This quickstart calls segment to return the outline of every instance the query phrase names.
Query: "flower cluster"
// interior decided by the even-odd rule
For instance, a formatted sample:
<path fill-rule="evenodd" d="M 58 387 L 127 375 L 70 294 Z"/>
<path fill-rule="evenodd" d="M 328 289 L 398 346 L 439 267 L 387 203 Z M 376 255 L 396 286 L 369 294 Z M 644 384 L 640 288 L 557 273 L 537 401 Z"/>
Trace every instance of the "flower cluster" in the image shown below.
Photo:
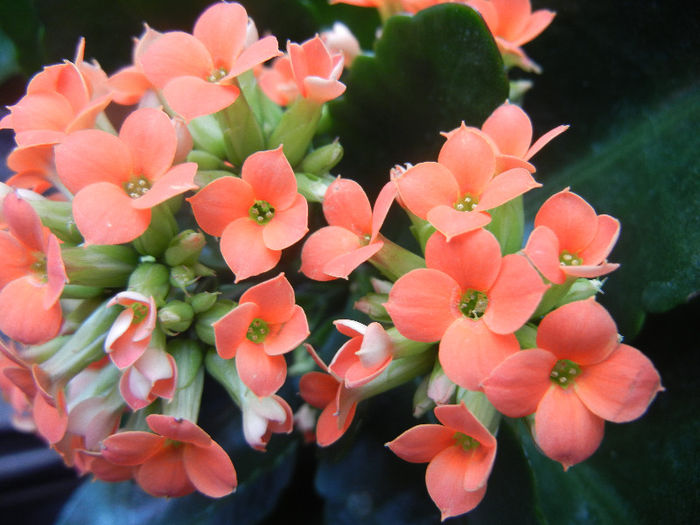
<path fill-rule="evenodd" d="M 417 418 L 434 408 L 435 421 L 411 428 L 386 445 L 398 456 L 410 462 L 428 462 L 426 488 L 445 518 L 470 511 L 483 499 L 496 453 L 499 416 L 527 417 L 541 452 L 568 468 L 592 455 L 602 439 L 604 421 L 625 422 L 641 416 L 661 388 L 659 375 L 642 352 L 620 342 L 613 319 L 595 299 L 602 277 L 618 268 L 607 260 L 619 234 L 619 221 L 596 210 L 567 188 L 547 199 L 536 215 L 532 232 L 525 238 L 522 196 L 539 187 L 531 157 L 568 127 L 560 125 L 533 142 L 531 118 L 516 104 L 504 101 L 479 128 L 464 123 L 446 133 L 437 159 L 392 169 L 372 206 L 360 183 L 329 174 L 343 154 L 338 140 L 324 144 L 321 131 L 326 103 L 344 95 L 343 73 L 361 49 L 344 25 L 280 51 L 275 36 L 261 37 L 242 5 L 219 1 L 200 14 L 191 33 L 146 29 L 134 46 L 133 64 L 110 75 L 83 60 L 84 41 L 74 61 L 47 67 L 32 79 L 25 95 L 0 122 L 15 133 L 17 145 L 7 162 L 16 173 L 2 188 L 0 242 L 8 262 L 0 267 L 0 329 L 9 339 L 0 346 L 0 388 L 15 410 L 15 424 L 40 434 L 71 467 L 105 481 L 135 480 L 151 496 L 179 497 L 195 491 L 222 498 L 236 489 L 237 475 L 228 453 L 198 423 L 206 375 L 219 382 L 239 409 L 245 441 L 262 452 L 274 433 L 290 433 L 295 425 L 323 447 L 338 441 L 353 423 L 359 402 L 422 377 L 414 402 Z M 299 285 L 351 278 L 364 262 L 374 266 L 384 279 L 373 279 L 375 290 L 355 303 L 364 320 L 336 319 L 336 330 L 348 339 L 327 364 L 306 341 L 316 327 L 297 300 Z M 491 31 L 508 67 L 538 68 L 519 48 L 551 23 L 553 12 L 531 11 L 529 1 L 469 0 Z M 393 206 L 404 211 L 421 252 L 411 252 L 380 233 Z M 400 11 L 414 13 L 443 1 L 345 1 L 381 9 L 384 17 Z M 279 392 L 290 375 L 297 375 L 302 404 L 295 413 Z M 327 225 L 309 233 L 311 202 L 320 203 Z M 129 106 L 122 121 L 109 116 L 114 105 Z"/>

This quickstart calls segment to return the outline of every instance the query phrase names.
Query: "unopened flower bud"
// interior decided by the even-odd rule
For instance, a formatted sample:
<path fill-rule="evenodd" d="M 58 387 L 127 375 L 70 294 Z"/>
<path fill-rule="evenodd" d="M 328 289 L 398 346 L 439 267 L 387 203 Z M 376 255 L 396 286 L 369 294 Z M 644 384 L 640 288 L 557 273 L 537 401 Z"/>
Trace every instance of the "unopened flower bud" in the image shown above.
<path fill-rule="evenodd" d="M 302 161 L 299 168 L 301 172 L 310 173 L 316 175 L 321 175 L 326 174 L 335 166 L 339 163 L 343 156 L 343 148 L 339 142 L 335 141 L 331 143 L 316 149 L 308 153 Z"/>
<path fill-rule="evenodd" d="M 210 309 L 196 316 L 195 329 L 198 336 L 205 344 L 215 345 L 215 334 L 212 324 L 225 315 L 234 308 L 235 304 L 233 301 L 222 299 L 215 302 L 215 303 Z"/>
<path fill-rule="evenodd" d="M 335 178 L 329 175 L 315 175 L 310 173 L 296 172 L 297 188 L 298 192 L 305 197 L 308 202 L 323 202 L 326 191 Z"/>
<path fill-rule="evenodd" d="M 218 292 L 202 292 L 195 294 L 188 299 L 188 301 L 193 310 L 195 314 L 199 314 L 208 310 L 213 306 L 216 301 L 219 294 Z"/>
<path fill-rule="evenodd" d="M 584 300 L 594 296 L 602 291 L 603 281 L 599 279 L 592 279 L 580 278 L 575 281 L 567 293 L 556 306 L 557 308 L 571 302 Z"/>
<path fill-rule="evenodd" d="M 164 253 L 165 261 L 169 266 L 186 265 L 194 264 L 197 260 L 206 242 L 205 238 L 203 233 L 190 230 L 184 230 L 175 236 L 170 242 L 169 246 Z"/>
<path fill-rule="evenodd" d="M 388 294 L 368 293 L 353 304 L 355 309 L 367 315 L 375 321 L 382 322 L 391 322 L 391 318 L 383 305 L 388 301 Z"/>
<path fill-rule="evenodd" d="M 169 292 L 170 288 L 169 280 L 170 274 L 169 270 L 165 265 L 149 262 L 144 262 L 139 265 L 130 276 L 128 283 L 128 290 L 136 291 L 146 296 L 152 296 L 158 306 L 162 305 Z"/>
<path fill-rule="evenodd" d="M 223 132 L 219 124 L 214 115 L 206 115 L 194 119 L 189 123 L 188 128 L 193 139 L 195 149 L 205 151 L 221 159 L 226 158 L 226 152 L 224 136 Z"/>
<path fill-rule="evenodd" d="M 361 52 L 360 44 L 357 39 L 352 33 L 347 26 L 339 22 L 335 22 L 331 30 L 321 32 L 320 37 L 332 52 L 341 52 L 344 57 L 344 63 L 345 67 L 349 68 L 354 60 Z"/>
<path fill-rule="evenodd" d="M 83 238 L 78 230 L 72 215 L 72 204 L 68 202 L 55 201 L 38 197 L 37 199 L 27 199 L 27 201 L 40 217 L 42 224 L 50 229 L 53 234 L 63 241 L 70 244 L 78 244 L 82 242 Z"/>
<path fill-rule="evenodd" d="M 70 284 L 94 287 L 113 288 L 123 287 L 138 264 L 138 255 L 129 245 L 90 245 L 77 247 L 62 247 L 61 254 Z"/>
<path fill-rule="evenodd" d="M 173 125 L 176 132 L 177 142 L 177 146 L 173 162 L 173 164 L 178 164 L 184 161 L 193 147 L 193 139 L 191 134 L 188 129 L 187 125 L 182 118 L 177 117 L 172 119 Z"/>
<path fill-rule="evenodd" d="M 177 300 L 167 302 L 167 304 L 158 310 L 158 318 L 163 329 L 171 335 L 187 330 L 190 326 L 194 316 L 194 312 L 191 306 L 185 302 Z"/>
<path fill-rule="evenodd" d="M 170 274 L 170 285 L 183 290 L 197 281 L 197 277 L 194 271 L 190 266 L 182 265 L 171 267 Z"/>

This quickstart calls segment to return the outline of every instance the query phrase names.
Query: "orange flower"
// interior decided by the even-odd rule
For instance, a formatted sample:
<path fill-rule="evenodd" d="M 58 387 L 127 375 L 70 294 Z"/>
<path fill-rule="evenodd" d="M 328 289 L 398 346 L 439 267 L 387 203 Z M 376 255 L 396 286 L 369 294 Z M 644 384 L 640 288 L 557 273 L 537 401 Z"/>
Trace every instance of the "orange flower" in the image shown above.
<path fill-rule="evenodd" d="M 604 421 L 627 422 L 636 419 L 644 413 L 658 391 L 662 390 L 659 375 L 650 361 L 636 349 L 618 342 L 617 329 L 613 320 L 606 310 L 592 299 L 565 304 L 542 319 L 537 332 L 537 348 L 514 353 L 497 366 L 483 382 L 483 390 L 496 409 L 510 417 L 521 417 L 535 413 L 534 433 L 537 444 L 547 456 L 562 463 L 565 469 L 589 457 L 598 447 L 603 437 Z"/>
<path fill-rule="evenodd" d="M 221 238 L 220 249 L 225 260 L 236 276 L 236 282 L 272 269 L 281 258 L 281 250 L 292 245 L 301 239 L 308 230 L 307 225 L 308 209 L 306 199 L 297 192 L 297 184 L 293 171 L 280 146 L 275 150 L 257 152 L 247 158 L 242 167 L 241 177 L 222 177 L 210 183 L 189 200 L 198 224 L 205 232 Z"/>
<path fill-rule="evenodd" d="M 126 467 L 134 467 L 134 478 L 144 491 L 156 497 L 180 497 L 197 490 L 205 495 L 216 498 L 226 496 L 235 490 L 237 483 L 235 469 L 228 455 L 203 429 L 188 420 L 160 414 L 153 414 L 146 417 L 147 424 L 154 433 L 135 431 L 120 432 L 105 439 L 102 445 L 102 457 L 114 464 Z"/>
<path fill-rule="evenodd" d="M 534 224 L 535 228 L 530 235 L 524 251 L 533 264 L 547 279 L 556 284 L 563 284 L 568 277 L 597 277 L 611 272 L 618 268 L 619 264 L 607 263 L 606 258 L 616 243 L 620 229 L 619 221 L 608 215 L 596 215 L 595 210 L 582 198 L 571 192 L 567 188 L 551 197 L 542 205 L 535 218 Z"/>
<path fill-rule="evenodd" d="M 178 144 L 176 130 L 166 114 L 155 108 L 143 108 L 135 111 L 124 121 L 118 137 L 99 130 L 82 130 L 71 135 L 56 148 L 56 165 L 59 176 L 67 188 L 74 194 L 73 213 L 78 228 L 88 244 L 119 244 L 132 241 L 145 232 L 151 222 L 151 208 L 197 186 L 192 181 L 197 169 L 196 163 L 186 163 L 172 166 Z"/>
<path fill-rule="evenodd" d="M 486 484 L 494 463 L 497 445 L 495 438 L 471 413 L 463 403 L 459 405 L 442 405 L 434 409 L 435 416 L 443 424 L 424 424 L 411 428 L 386 445 L 397 455 L 407 461 L 417 463 L 429 462 L 426 473 L 426 485 L 430 496 L 441 512 L 442 520 L 470 511 L 478 505 L 483 498 L 486 491 Z"/>
<path fill-rule="evenodd" d="M 396 189 L 393 183 L 386 184 L 378 196 L 373 212 L 365 194 L 360 185 L 349 179 L 338 178 L 327 189 L 323 203 L 323 211 L 329 226 L 320 229 L 312 234 L 303 245 L 301 271 L 309 278 L 321 281 L 331 280 L 339 277 L 346 278 L 356 268 L 375 254 L 383 247 L 384 243 L 379 237 L 379 232 L 396 194 Z"/>
<path fill-rule="evenodd" d="M 202 13 L 195 23 L 192 35 L 182 32 L 167 32 L 150 44 L 141 57 L 141 64 L 147 78 L 152 84 L 161 89 L 170 107 L 188 121 L 196 117 L 214 113 L 227 107 L 235 101 L 239 94 L 239 89 L 234 83 L 236 76 L 280 54 L 276 38 L 271 35 L 248 45 L 249 21 L 246 10 L 238 3 L 219 2 L 211 6 Z"/>
<path fill-rule="evenodd" d="M 439 360 L 447 376 L 458 385 L 470 390 L 479 390 L 481 382 L 502 360 L 519 350 L 519 345 L 513 333 L 525 323 L 534 312 L 547 288 L 536 271 L 523 256 L 516 254 L 501 257 L 500 247 L 495 237 L 488 231 L 481 229 L 458 237 L 449 242 L 437 232 L 431 236 L 426 245 L 426 268 L 411 271 L 397 280 L 390 292 L 386 308 L 400 333 L 409 339 L 425 342 L 440 341 Z"/>
<path fill-rule="evenodd" d="M 241 380 L 255 394 L 261 397 L 270 396 L 282 386 L 286 377 L 286 362 L 283 354 L 289 352 L 299 345 L 310 334 L 304 310 L 295 303 L 294 291 L 282 272 L 276 277 L 252 287 L 243 293 L 237 307 L 213 324 L 215 333 L 217 352 L 222 359 L 230 359 L 235 357 L 237 370 Z"/>
<path fill-rule="evenodd" d="M 336 98 L 345 91 L 345 85 L 337 80 L 343 72 L 344 59 L 342 53 L 331 53 L 326 45 L 317 34 L 314 38 L 308 40 L 301 44 L 288 43 L 287 48 L 295 81 L 302 97 L 313 100 L 320 104 Z"/>

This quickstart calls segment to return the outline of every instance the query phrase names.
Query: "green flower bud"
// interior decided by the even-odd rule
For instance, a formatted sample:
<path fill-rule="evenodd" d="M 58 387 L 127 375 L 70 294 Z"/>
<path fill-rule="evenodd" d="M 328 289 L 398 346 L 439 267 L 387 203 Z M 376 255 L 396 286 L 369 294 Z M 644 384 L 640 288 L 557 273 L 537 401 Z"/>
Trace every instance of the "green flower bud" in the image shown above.
<path fill-rule="evenodd" d="M 223 299 L 217 301 L 212 307 L 205 312 L 197 315 L 195 323 L 195 330 L 199 338 L 205 343 L 211 345 L 215 345 L 215 334 L 212 324 L 232 310 L 236 306 L 233 301 Z"/>
<path fill-rule="evenodd" d="M 192 230 L 184 230 L 175 236 L 170 242 L 169 246 L 164 253 L 165 261 L 169 266 L 186 265 L 194 264 L 198 259 L 201 252 L 206 243 L 206 240 L 203 233 Z"/>
<path fill-rule="evenodd" d="M 202 292 L 195 294 L 188 299 L 188 301 L 194 312 L 197 314 L 204 312 L 208 310 L 213 306 L 216 301 L 219 294 L 218 292 Z"/>
<path fill-rule="evenodd" d="M 194 119 L 187 125 L 193 140 L 195 150 L 202 150 L 220 159 L 226 158 L 226 148 L 224 144 L 224 137 L 222 129 L 214 115 L 206 115 Z"/>
<path fill-rule="evenodd" d="M 170 273 L 168 268 L 161 264 L 149 262 L 144 262 L 139 265 L 130 276 L 128 283 L 128 290 L 136 291 L 146 296 L 153 296 L 157 306 L 161 306 L 164 302 L 170 290 L 170 286 L 169 281 Z"/>
<path fill-rule="evenodd" d="M 302 161 L 300 165 L 300 171 L 310 173 L 316 175 L 323 175 L 328 173 L 343 157 L 343 148 L 339 142 L 335 141 L 331 143 L 316 149 L 307 154 Z"/>
<path fill-rule="evenodd" d="M 182 290 L 195 283 L 198 279 L 194 271 L 191 267 L 184 265 L 179 265 L 170 269 L 170 281 L 171 286 L 178 288 Z"/>
<path fill-rule="evenodd" d="M 323 202 L 323 201 L 328 186 L 336 179 L 329 175 L 324 175 L 318 176 L 310 173 L 298 172 L 296 174 L 297 186 L 298 192 L 306 198 L 310 202 Z"/>
<path fill-rule="evenodd" d="M 138 255 L 129 245 L 88 245 L 90 246 L 71 247 L 61 246 L 61 254 L 69 281 L 73 285 L 106 288 L 119 288 L 124 286 L 128 281 L 130 275 L 138 265 Z"/>
<path fill-rule="evenodd" d="M 27 201 L 38 214 L 43 225 L 49 228 L 58 238 L 67 243 L 72 244 L 80 244 L 83 240 L 82 236 L 78 230 L 72 215 L 72 204 L 68 202 L 55 201 L 41 198 L 43 199 L 28 199 Z"/>
<path fill-rule="evenodd" d="M 158 319 L 163 329 L 169 335 L 173 335 L 187 330 L 190 326 L 194 316 L 194 312 L 191 306 L 185 302 L 177 300 L 168 301 L 166 305 L 158 310 Z"/>
<path fill-rule="evenodd" d="M 268 149 L 274 149 L 283 144 L 283 151 L 291 166 L 296 166 L 304 157 L 315 133 L 322 113 L 322 105 L 314 101 L 300 97 L 289 107 L 274 130 L 268 142 Z"/>

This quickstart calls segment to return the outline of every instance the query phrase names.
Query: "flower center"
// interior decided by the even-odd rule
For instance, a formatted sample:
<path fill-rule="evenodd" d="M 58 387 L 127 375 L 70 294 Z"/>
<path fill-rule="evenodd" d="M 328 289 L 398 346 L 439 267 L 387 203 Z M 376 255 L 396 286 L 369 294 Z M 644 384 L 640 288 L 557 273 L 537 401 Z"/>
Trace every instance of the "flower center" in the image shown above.
<path fill-rule="evenodd" d="M 151 183 L 143 174 L 138 176 L 134 176 L 128 181 L 123 183 L 123 187 L 128 196 L 134 199 L 143 196 L 147 191 L 151 189 Z"/>
<path fill-rule="evenodd" d="M 576 376 L 580 375 L 581 371 L 579 365 L 569 360 L 563 359 L 558 361 L 552 369 L 550 375 L 550 380 L 563 388 L 566 388 L 573 383 Z"/>
<path fill-rule="evenodd" d="M 250 324 L 246 334 L 247 339 L 254 343 L 263 343 L 270 330 L 268 324 L 261 319 L 255 318 Z"/>
<path fill-rule="evenodd" d="M 215 83 L 219 81 L 225 77 L 228 73 L 225 68 L 217 68 L 212 71 L 207 78 L 207 82 Z"/>
<path fill-rule="evenodd" d="M 478 199 L 467 192 L 465 195 L 454 203 L 453 206 L 457 211 L 472 211 L 478 204 Z"/>
<path fill-rule="evenodd" d="M 560 264 L 567 266 L 577 266 L 582 264 L 582 258 L 565 250 L 561 252 L 559 260 L 560 260 Z"/>
<path fill-rule="evenodd" d="M 456 432 L 453 437 L 458 445 L 462 447 L 466 451 L 472 450 L 479 447 L 480 443 L 472 437 L 460 432 Z"/>
<path fill-rule="evenodd" d="M 268 223 L 274 216 L 275 212 L 275 208 L 270 205 L 267 201 L 262 200 L 258 200 L 249 208 L 249 217 L 257 223 L 262 225 Z"/>
<path fill-rule="evenodd" d="M 483 316 L 488 305 L 488 296 L 483 292 L 471 289 L 468 289 L 463 295 L 460 301 L 459 306 L 460 311 L 467 317 L 475 320 L 480 318 Z"/>
<path fill-rule="evenodd" d="M 47 265 L 46 258 L 45 254 L 39 252 L 35 252 L 34 255 L 36 260 L 31 264 L 30 268 L 33 273 L 38 277 L 42 279 L 47 279 Z"/>
<path fill-rule="evenodd" d="M 130 306 L 134 314 L 132 322 L 137 324 L 142 322 L 146 317 L 148 313 L 148 307 L 141 303 L 132 303 Z"/>

